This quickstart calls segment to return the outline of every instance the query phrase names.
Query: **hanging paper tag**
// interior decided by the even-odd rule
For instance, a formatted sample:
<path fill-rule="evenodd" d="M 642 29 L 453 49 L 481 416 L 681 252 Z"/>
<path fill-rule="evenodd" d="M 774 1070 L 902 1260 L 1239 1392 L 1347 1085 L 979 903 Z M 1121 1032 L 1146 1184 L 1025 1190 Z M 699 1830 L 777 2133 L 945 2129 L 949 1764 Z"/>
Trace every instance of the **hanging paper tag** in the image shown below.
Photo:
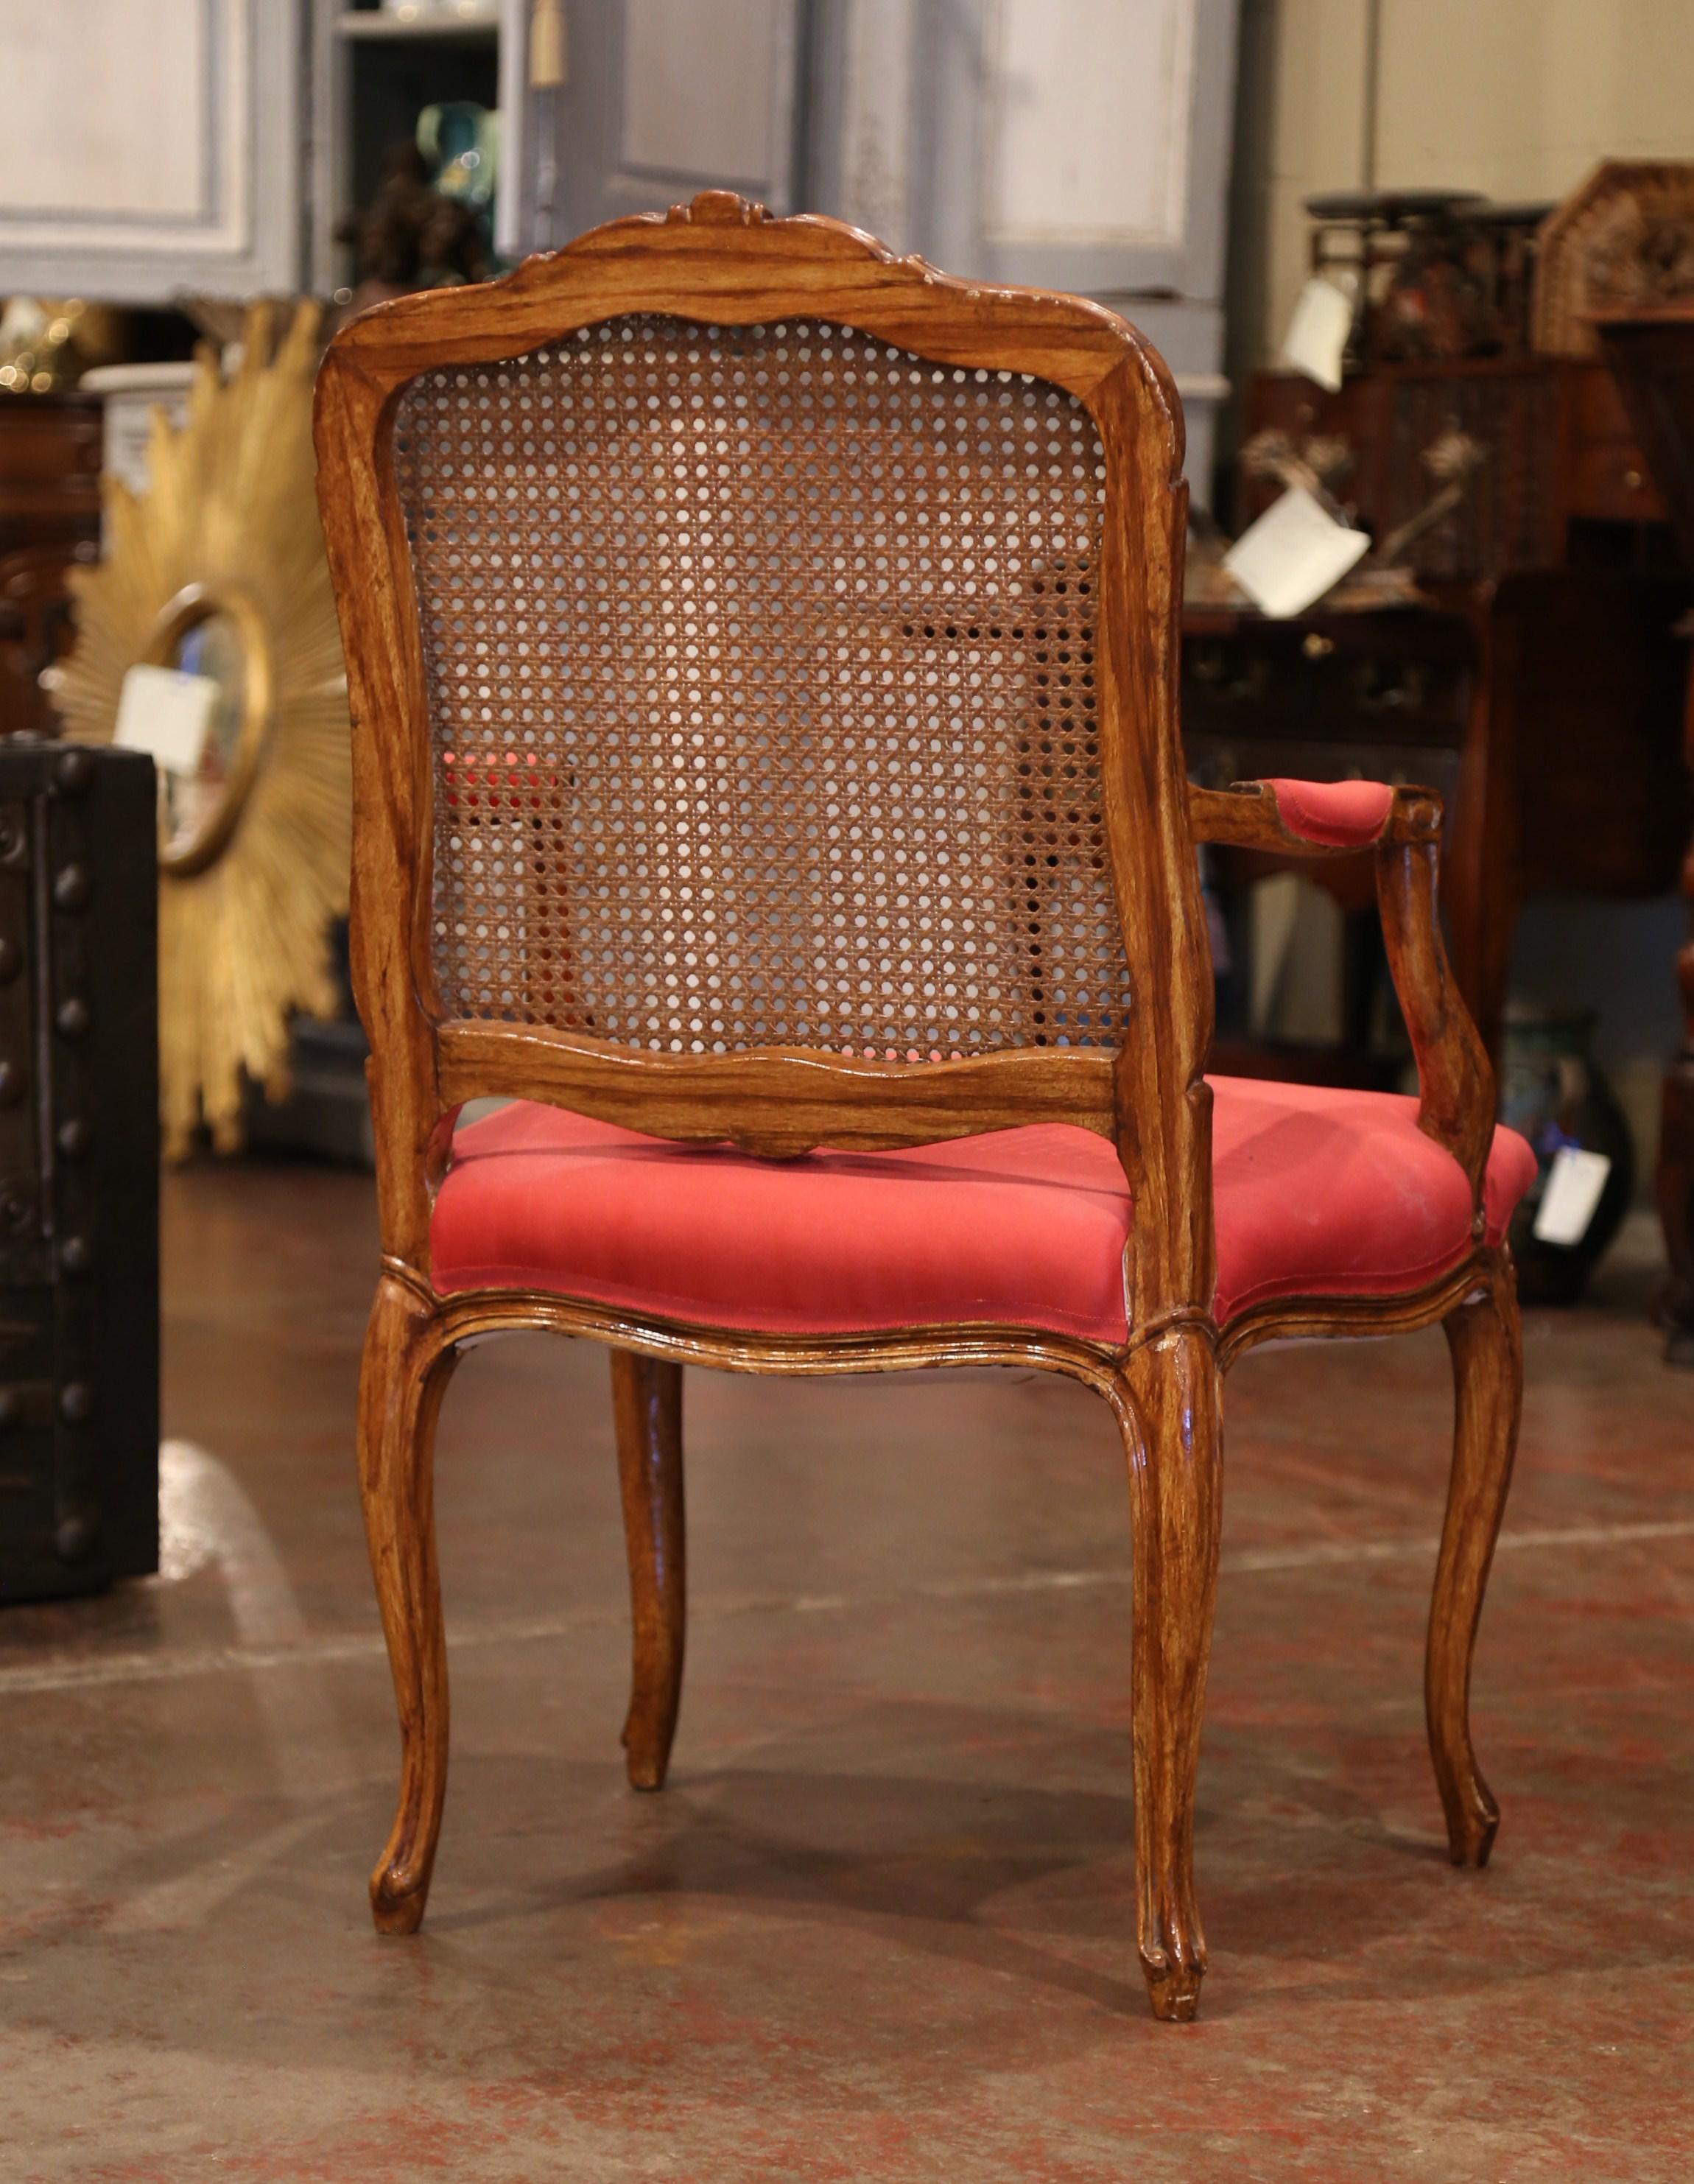
<path fill-rule="evenodd" d="M 1368 535 L 1335 521 L 1307 490 L 1292 486 L 1244 532 L 1223 559 L 1223 566 L 1267 616 L 1283 619 L 1301 613 L 1327 593 L 1365 554 L 1370 544 Z"/>
<path fill-rule="evenodd" d="M 162 769 L 178 775 L 193 776 L 198 769 L 220 686 L 210 677 L 157 666 L 131 666 L 124 677 L 114 738 L 116 744 L 148 752 Z"/>
<path fill-rule="evenodd" d="M 1586 1234 L 1611 1172 L 1612 1162 L 1608 1156 L 1564 1145 L 1554 1155 L 1533 1225 L 1533 1235 L 1537 1240 L 1569 1247 L 1579 1244 Z"/>
<path fill-rule="evenodd" d="M 1332 281 L 1316 276 L 1306 282 L 1297 299 L 1282 347 L 1279 362 L 1329 391 L 1339 391 L 1343 382 L 1343 357 L 1353 322 L 1353 300 Z"/>

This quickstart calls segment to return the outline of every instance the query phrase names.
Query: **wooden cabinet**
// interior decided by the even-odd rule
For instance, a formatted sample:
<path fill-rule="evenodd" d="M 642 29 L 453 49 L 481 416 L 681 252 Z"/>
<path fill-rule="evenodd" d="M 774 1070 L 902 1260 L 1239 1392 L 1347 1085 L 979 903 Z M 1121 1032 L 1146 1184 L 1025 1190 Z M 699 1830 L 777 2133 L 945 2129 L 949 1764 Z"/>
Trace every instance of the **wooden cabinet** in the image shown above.
<path fill-rule="evenodd" d="M 1567 568 L 1518 571 L 1493 582 L 1440 584 L 1433 606 L 1268 621 L 1249 611 L 1191 608 L 1184 616 L 1183 697 L 1184 738 L 1191 774 L 1210 787 L 1252 777 L 1377 778 L 1433 786 L 1448 803 L 1442 896 L 1456 978 L 1490 1048 L 1497 1053 L 1513 928 L 1523 900 L 1553 889 L 1625 899 L 1660 895 L 1674 884 L 1694 809 L 1680 748 L 1686 646 L 1676 627 L 1691 594 L 1687 582 Z M 1369 906 L 1369 875 L 1337 862 L 1317 873 L 1347 909 Z"/>
<path fill-rule="evenodd" d="M 72 630 L 67 572 L 77 560 L 95 555 L 99 532 L 102 404 L 95 398 L 72 394 L 0 397 L 0 738 L 25 730 L 48 732 L 52 720 L 38 684 L 40 672 L 67 649 Z"/>
<path fill-rule="evenodd" d="M 73 395 L 12 395 L 0 399 L 0 557 L 23 548 L 64 545 L 69 552 L 80 540 L 98 538 L 100 518 L 99 478 L 102 443 L 102 406 L 98 398 Z"/>
<path fill-rule="evenodd" d="M 1694 310 L 1685 305 L 1632 318 L 1620 315 L 1600 319 L 1602 346 L 1663 496 L 1686 568 L 1694 574 Z M 1694 1367 L 1694 935 L 1680 950 L 1675 969 L 1684 1013 L 1684 1039 L 1667 1074 L 1663 1092 L 1657 1191 L 1672 1274 L 1661 1308 L 1670 1333 L 1666 1356 L 1673 1363 Z M 1691 774 L 1694 774 L 1694 674 L 1686 685 L 1683 755 Z M 1694 902 L 1694 846 L 1691 846 L 1680 867 L 1683 892 Z"/>
<path fill-rule="evenodd" d="M 1456 975 L 1487 1042 L 1497 1050 L 1513 928 L 1520 903 L 1537 891 L 1563 889 L 1623 898 L 1661 894 L 1674 883 L 1694 807 L 1680 750 L 1687 644 L 1678 628 L 1691 593 L 1661 522 L 1665 510 L 1612 375 L 1602 364 L 1533 356 L 1512 361 L 1372 367 L 1331 394 L 1293 375 L 1261 374 L 1248 390 L 1247 428 L 1344 440 L 1352 461 L 1333 488 L 1379 538 L 1413 516 L 1435 489 L 1423 456 L 1442 433 L 1457 427 L 1481 442 L 1485 459 L 1458 510 L 1417 543 L 1417 574 L 1435 605 L 1282 623 L 1201 610 L 1186 616 L 1184 702 L 1190 761 L 1212 778 L 1226 755 L 1236 772 L 1425 779 L 1450 799 L 1444 895 Z M 1244 493 L 1244 516 L 1269 502 L 1279 488 L 1255 482 Z"/>

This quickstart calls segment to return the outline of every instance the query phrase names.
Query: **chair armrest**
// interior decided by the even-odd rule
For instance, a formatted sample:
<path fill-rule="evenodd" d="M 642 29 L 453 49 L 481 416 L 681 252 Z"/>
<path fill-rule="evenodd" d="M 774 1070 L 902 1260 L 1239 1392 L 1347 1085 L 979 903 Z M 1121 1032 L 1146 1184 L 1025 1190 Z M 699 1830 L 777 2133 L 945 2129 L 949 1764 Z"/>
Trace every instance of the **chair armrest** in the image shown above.
<path fill-rule="evenodd" d="M 1357 781 L 1328 783 L 1273 779 L 1234 784 L 1228 791 L 1206 790 L 1190 784 L 1190 812 L 1195 838 L 1237 847 L 1262 849 L 1297 855 L 1352 853 L 1374 845 L 1395 816 L 1396 791 L 1386 783 Z"/>
<path fill-rule="evenodd" d="M 1474 1227 L 1479 1234 L 1483 1219 L 1483 1181 L 1495 1127 L 1495 1086 L 1487 1054 L 1450 972 L 1437 911 L 1441 800 L 1429 788 L 1362 783 L 1320 784 L 1279 780 L 1240 783 L 1225 792 L 1189 787 L 1190 824 L 1196 840 L 1291 855 L 1335 856 L 1374 848 L 1379 905 L 1390 969 L 1416 1060 L 1419 1085 L 1419 1128 L 1457 1159 L 1471 1184 Z"/>

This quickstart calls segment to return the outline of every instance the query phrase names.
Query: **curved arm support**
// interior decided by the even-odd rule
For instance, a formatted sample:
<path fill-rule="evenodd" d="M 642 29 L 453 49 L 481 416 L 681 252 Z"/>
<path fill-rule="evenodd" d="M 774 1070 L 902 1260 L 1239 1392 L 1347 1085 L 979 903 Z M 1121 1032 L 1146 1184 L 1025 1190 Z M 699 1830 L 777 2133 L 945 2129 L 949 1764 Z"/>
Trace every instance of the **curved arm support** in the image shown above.
<path fill-rule="evenodd" d="M 1374 847 L 1379 902 L 1389 966 L 1418 1069 L 1420 1129 L 1456 1157 L 1470 1181 L 1475 1224 L 1483 1219 L 1483 1180 L 1495 1126 L 1495 1087 L 1486 1052 L 1451 974 L 1437 911 L 1442 800 L 1429 788 L 1361 783 L 1332 785 L 1357 793 L 1344 801 L 1323 794 L 1331 784 L 1253 782 L 1218 791 L 1190 786 L 1190 817 L 1195 840 L 1288 855 L 1335 856 Z"/>

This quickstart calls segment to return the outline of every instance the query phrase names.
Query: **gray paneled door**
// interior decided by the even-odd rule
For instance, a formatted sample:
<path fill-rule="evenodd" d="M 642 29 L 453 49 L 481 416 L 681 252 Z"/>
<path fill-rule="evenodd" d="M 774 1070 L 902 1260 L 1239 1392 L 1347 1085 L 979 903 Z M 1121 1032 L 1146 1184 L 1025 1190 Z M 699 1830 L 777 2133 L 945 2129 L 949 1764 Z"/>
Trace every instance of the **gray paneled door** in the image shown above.
<path fill-rule="evenodd" d="M 811 45 L 820 95 L 811 108 L 810 184 L 816 202 L 956 273 L 1081 292 L 1118 307 L 1157 343 L 1178 376 L 1190 417 L 1190 476 L 1202 495 L 1209 477 L 1212 415 L 1221 397 L 1225 219 L 1235 68 L 1238 0 L 820 0 Z"/>
<path fill-rule="evenodd" d="M 1228 157 L 1234 92 L 1237 0 L 568 0 L 569 81 L 557 92 L 526 94 L 522 177 L 508 247 L 546 248 L 609 217 L 661 207 L 710 185 L 735 186 L 772 207 L 837 214 L 955 273 L 1089 293 L 1124 310 L 1160 347 L 1177 375 L 1189 412 L 1191 478 L 1203 494 L 1209 471 L 1212 414 L 1219 398 Z"/>
<path fill-rule="evenodd" d="M 515 148 L 523 178 L 505 245 L 513 251 L 554 247 L 604 220 L 662 208 L 711 186 L 733 187 L 780 211 L 792 208 L 798 149 L 796 86 L 801 73 L 804 0 L 566 0 L 567 81 L 554 91 L 522 91 L 521 135 Z"/>

